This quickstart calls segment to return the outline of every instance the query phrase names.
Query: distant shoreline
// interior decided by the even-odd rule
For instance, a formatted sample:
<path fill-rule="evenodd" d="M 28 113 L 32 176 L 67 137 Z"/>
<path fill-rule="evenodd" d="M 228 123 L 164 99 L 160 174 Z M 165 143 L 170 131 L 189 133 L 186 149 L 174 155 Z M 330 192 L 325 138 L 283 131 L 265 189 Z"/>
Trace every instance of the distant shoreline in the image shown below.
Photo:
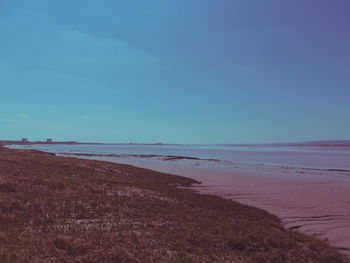
<path fill-rule="evenodd" d="M 51 145 L 51 144 L 74 145 L 130 145 L 167 146 L 211 146 L 244 147 L 289 147 L 308 146 L 313 147 L 311 146 L 320 147 L 350 147 L 350 140 L 332 140 L 310 141 L 301 142 L 279 143 L 260 143 L 238 144 L 182 144 L 160 143 L 162 142 L 154 143 L 110 143 L 88 142 L 64 141 L 55 141 L 51 142 L 43 141 L 33 141 L 26 142 L 20 141 L 4 140 L 0 140 L 0 145 L 25 145 L 46 144 Z"/>

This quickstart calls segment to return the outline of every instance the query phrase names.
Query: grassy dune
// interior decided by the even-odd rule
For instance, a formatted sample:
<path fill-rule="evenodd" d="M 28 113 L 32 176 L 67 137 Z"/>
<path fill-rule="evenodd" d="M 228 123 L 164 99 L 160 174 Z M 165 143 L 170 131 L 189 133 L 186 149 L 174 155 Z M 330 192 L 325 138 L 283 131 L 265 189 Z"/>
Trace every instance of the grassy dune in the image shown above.
<path fill-rule="evenodd" d="M 198 194 L 184 187 L 196 182 L 191 179 L 157 172 L 130 166 L 97 161 L 58 157 L 35 151 L 11 150 L 0 147 L 0 262 L 201 262 L 308 262 L 337 263 L 348 262 L 347 258 L 339 253 L 325 242 L 294 231 L 285 230 L 277 217 L 263 210 L 241 204 L 214 196 Z"/>

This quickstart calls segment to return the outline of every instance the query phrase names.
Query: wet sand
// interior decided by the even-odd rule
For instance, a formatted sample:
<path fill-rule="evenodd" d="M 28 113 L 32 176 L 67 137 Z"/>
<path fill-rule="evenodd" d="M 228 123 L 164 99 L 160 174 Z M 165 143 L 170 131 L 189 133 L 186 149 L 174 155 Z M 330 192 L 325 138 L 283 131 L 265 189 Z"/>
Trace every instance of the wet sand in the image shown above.
<path fill-rule="evenodd" d="M 247 172 L 235 173 L 208 169 L 185 167 L 169 167 L 159 165 L 153 168 L 160 171 L 165 171 L 192 178 L 201 182 L 199 185 L 194 185 L 194 189 L 202 193 L 217 195 L 243 203 L 264 209 L 278 216 L 287 228 L 296 229 L 304 233 L 317 236 L 322 239 L 328 239 L 331 245 L 350 256 L 350 182 L 331 181 L 313 178 L 311 174 L 309 179 L 305 176 L 301 177 L 281 176 L 278 178 L 265 175 L 256 176 Z M 282 170 L 279 174 L 283 174 Z"/>
<path fill-rule="evenodd" d="M 300 180 L 296 181 L 284 179 L 266 178 L 255 176 L 225 174 L 216 172 L 215 179 L 208 177 L 201 177 L 203 184 L 195 187 L 200 192 L 216 194 L 246 204 L 262 208 L 278 216 L 287 228 L 296 229 L 304 233 L 310 234 L 314 234 L 321 238 L 328 239 L 331 244 L 335 247 L 350 255 L 350 183 L 345 183 L 322 181 L 324 182 L 304 181 Z M 208 175 L 213 174 L 209 172 Z"/>
<path fill-rule="evenodd" d="M 310 235 L 315 235 L 322 239 L 326 239 L 341 252 L 350 256 L 350 173 L 344 172 L 339 177 L 339 171 L 298 168 L 265 167 L 256 165 L 238 166 L 236 170 L 228 171 L 203 166 L 179 165 L 170 165 L 165 163 L 145 162 L 128 159 L 127 163 L 155 170 L 180 175 L 194 179 L 202 183 L 192 187 L 196 190 L 203 193 L 216 195 L 245 204 L 261 208 L 278 216 L 282 221 L 286 228 L 294 229 Z M 118 163 L 127 161 L 118 158 Z"/>

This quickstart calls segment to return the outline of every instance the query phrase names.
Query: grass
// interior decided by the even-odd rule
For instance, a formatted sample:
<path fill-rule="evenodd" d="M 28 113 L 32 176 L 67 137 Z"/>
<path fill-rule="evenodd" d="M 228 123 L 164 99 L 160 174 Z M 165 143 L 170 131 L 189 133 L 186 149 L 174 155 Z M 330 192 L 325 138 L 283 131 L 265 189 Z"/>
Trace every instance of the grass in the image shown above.
<path fill-rule="evenodd" d="M 187 186 L 196 182 L 192 179 L 161 173 L 131 166 L 83 159 L 58 157 L 36 151 L 12 150 L 0 147 L 0 263 L 17 262 L 242 262 L 299 262 L 342 263 L 349 262 L 346 256 L 340 254 L 325 241 L 293 231 L 284 229 L 277 217 L 263 210 L 214 196 L 199 194 L 180 186 Z"/>

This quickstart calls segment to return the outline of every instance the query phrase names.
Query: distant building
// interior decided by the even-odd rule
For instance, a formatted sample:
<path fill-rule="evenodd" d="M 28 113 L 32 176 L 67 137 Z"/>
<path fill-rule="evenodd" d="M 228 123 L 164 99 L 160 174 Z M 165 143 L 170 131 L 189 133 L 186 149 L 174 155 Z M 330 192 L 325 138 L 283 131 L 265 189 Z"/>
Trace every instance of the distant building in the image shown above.
<path fill-rule="evenodd" d="M 27 138 L 22 138 L 22 142 L 24 143 L 28 143 L 29 142 Z"/>
<path fill-rule="evenodd" d="M 48 143 L 52 143 L 54 141 L 50 138 L 48 138 L 46 142 Z"/>

